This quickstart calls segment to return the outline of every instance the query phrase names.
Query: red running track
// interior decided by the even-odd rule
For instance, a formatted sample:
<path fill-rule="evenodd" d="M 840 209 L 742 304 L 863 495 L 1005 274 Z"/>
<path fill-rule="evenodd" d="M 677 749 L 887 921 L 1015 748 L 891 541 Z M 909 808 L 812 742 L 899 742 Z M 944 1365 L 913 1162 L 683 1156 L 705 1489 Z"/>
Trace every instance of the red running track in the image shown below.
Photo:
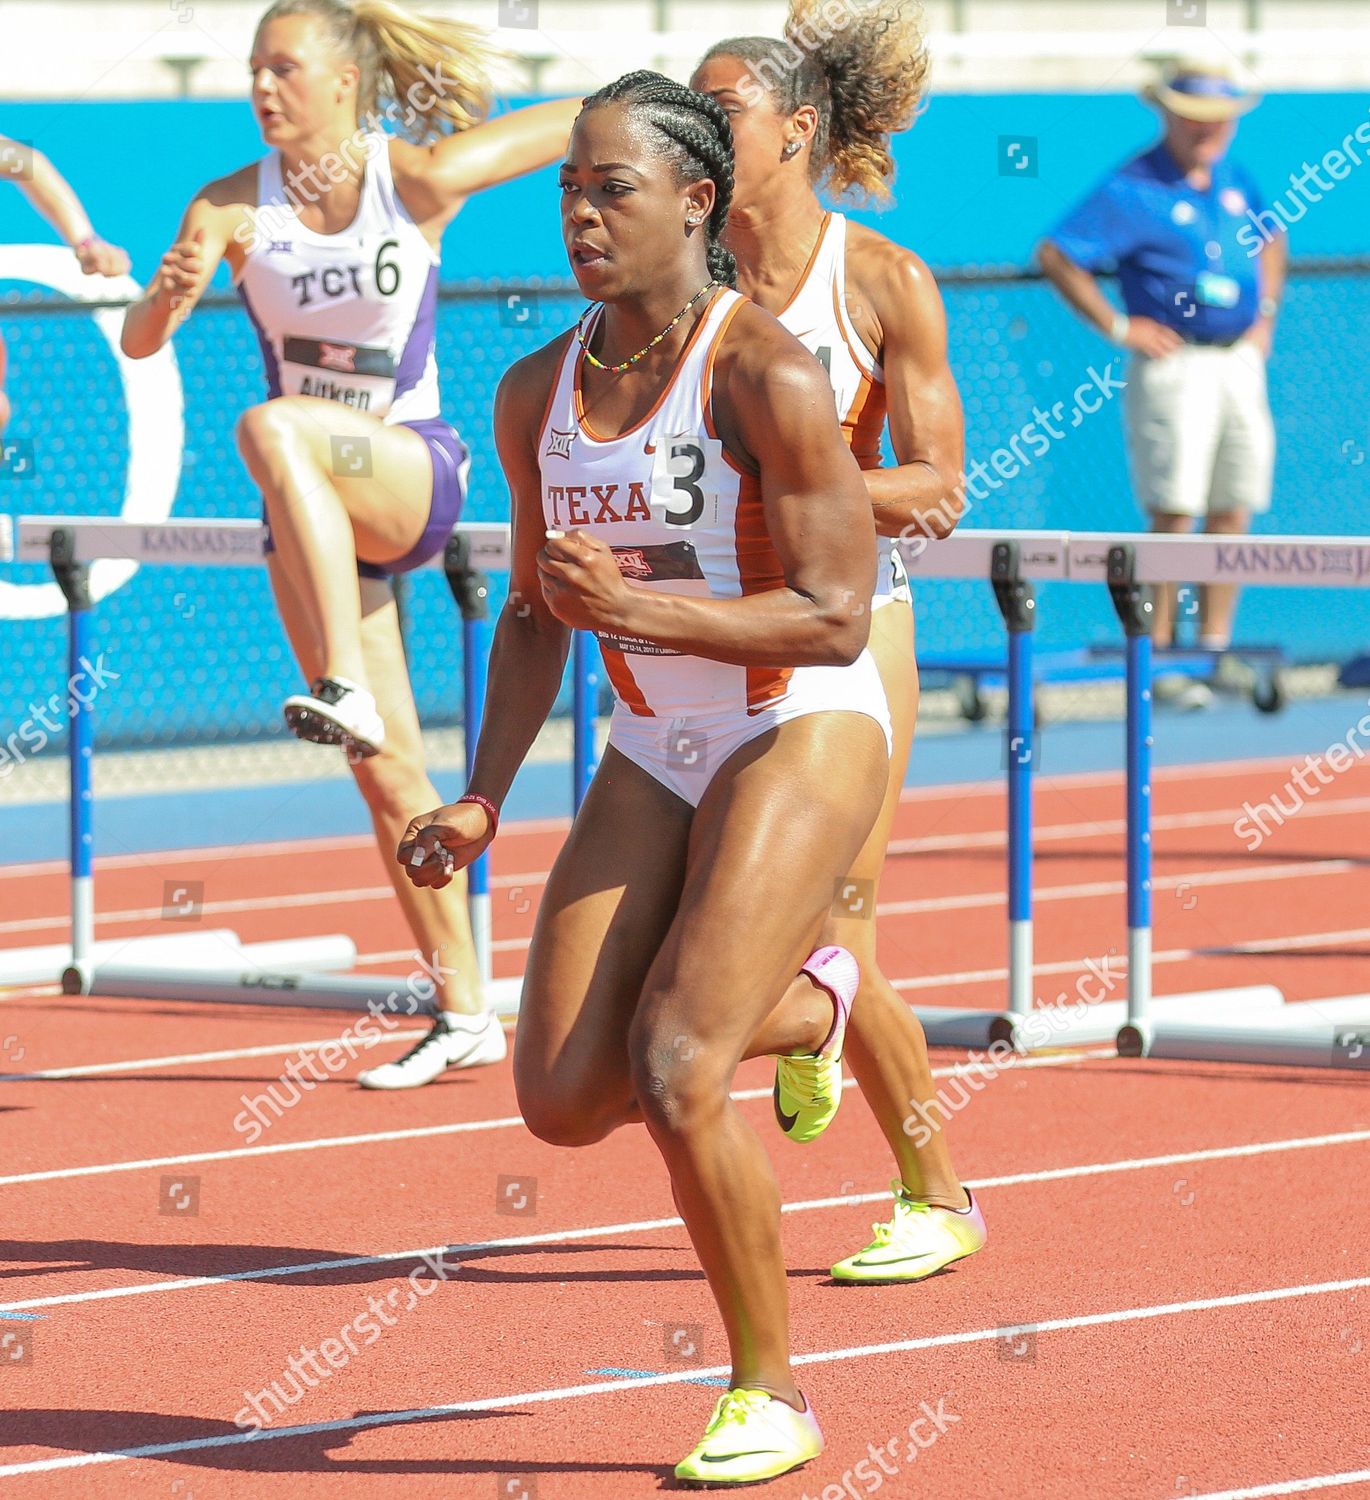
<path fill-rule="evenodd" d="M 521 1129 L 507 1066 L 453 1075 L 411 1095 L 364 1094 L 348 1061 L 263 1133 L 244 1130 L 244 1109 L 300 1050 L 339 1036 L 349 1021 L 317 1013 L 93 1000 L 16 990 L 0 1000 L 2 1066 L 57 1075 L 5 1081 L 4 1218 L 0 1488 L 15 1495 L 328 1496 L 466 1496 L 563 1500 L 656 1494 L 700 1431 L 725 1354 L 718 1323 L 646 1134 L 627 1129 L 590 1151 L 555 1151 Z M 958 1168 L 978 1188 L 992 1228 L 987 1250 L 919 1287 L 835 1287 L 825 1272 L 884 1213 L 887 1149 L 855 1093 L 823 1139 L 802 1149 L 774 1137 L 766 1064 L 741 1070 L 741 1108 L 769 1144 L 785 1202 L 795 1347 L 830 1446 L 809 1469 L 764 1488 L 779 1500 L 843 1496 L 1098 1497 L 1307 1493 L 1370 1497 L 1365 1411 L 1370 1359 L 1370 1238 L 1363 1182 L 1370 1141 L 1370 1099 L 1363 1074 L 1122 1061 L 1101 1049 L 1022 1060 L 972 1094 L 949 1127 Z M 1248 765 L 1160 775 L 1155 791 L 1157 993 L 1269 981 L 1300 1002 L 1370 989 L 1370 772 L 1348 772 L 1252 853 L 1232 829 L 1244 803 L 1283 788 L 1287 767 Z M 952 788 L 908 795 L 880 899 L 881 961 L 917 1004 L 999 1004 L 1003 989 L 1002 814 L 997 790 Z M 157 931 L 165 879 L 203 880 L 206 923 L 260 939 L 342 929 L 385 969 L 402 968 L 407 944 L 374 850 L 347 839 L 301 851 L 267 848 L 107 860 L 98 876 L 101 937 Z M 1044 780 L 1038 798 L 1037 941 L 1042 1001 L 1073 994 L 1087 958 L 1113 975 L 1125 948 L 1120 783 L 1110 776 Z M 510 826 L 496 847 L 498 972 L 517 973 L 558 828 Z M 59 870 L 0 870 L 0 944 L 60 942 L 65 891 Z M 270 1425 L 249 1442 L 233 1419 L 255 1395 Z M 279 1416 L 260 1394 L 276 1383 L 291 1398 Z"/>

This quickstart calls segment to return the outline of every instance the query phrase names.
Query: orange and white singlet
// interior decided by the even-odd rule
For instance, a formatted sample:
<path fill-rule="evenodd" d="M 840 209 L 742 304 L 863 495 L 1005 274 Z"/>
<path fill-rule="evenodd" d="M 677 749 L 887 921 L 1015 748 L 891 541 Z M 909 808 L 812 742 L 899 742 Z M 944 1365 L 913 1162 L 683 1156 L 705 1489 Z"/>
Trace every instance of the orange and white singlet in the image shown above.
<path fill-rule="evenodd" d="M 584 531 L 610 545 L 625 579 L 647 589 L 702 598 L 732 599 L 785 586 L 783 570 L 766 527 L 759 480 L 739 468 L 717 437 L 711 407 L 713 364 L 727 328 L 746 300 L 733 290 L 720 290 L 692 332 L 669 383 L 645 418 L 614 439 L 597 435 L 583 408 L 581 348 L 572 337 L 563 354 L 537 441 L 544 518 L 548 529 Z M 609 739 L 623 752 L 694 805 L 726 750 L 785 720 L 821 710 L 847 709 L 875 717 L 889 735 L 887 707 L 875 664 L 866 651 L 851 667 L 747 667 L 682 653 L 646 640 L 601 632 L 598 640 L 617 702 Z"/>
<path fill-rule="evenodd" d="M 862 469 L 881 466 L 881 441 L 887 413 L 884 371 L 866 348 L 848 315 L 845 296 L 847 222 L 843 214 L 827 214 L 811 258 L 789 303 L 776 317 L 819 361 L 828 373 L 845 437 Z M 877 607 L 893 599 L 910 600 L 907 577 L 893 538 L 877 536 L 879 566 L 874 603 Z"/>

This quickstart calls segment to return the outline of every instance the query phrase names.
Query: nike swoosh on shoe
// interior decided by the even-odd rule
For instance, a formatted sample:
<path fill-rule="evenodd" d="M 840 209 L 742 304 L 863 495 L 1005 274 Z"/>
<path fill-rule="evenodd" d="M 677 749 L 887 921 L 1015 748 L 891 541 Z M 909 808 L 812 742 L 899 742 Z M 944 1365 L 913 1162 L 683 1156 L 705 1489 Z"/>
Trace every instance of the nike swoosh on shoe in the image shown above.
<path fill-rule="evenodd" d="M 779 1096 L 779 1086 L 778 1081 L 773 1087 L 773 1105 L 776 1118 L 782 1129 L 787 1133 L 794 1127 L 798 1119 L 798 1111 L 791 1115 L 786 1115 L 781 1108 Z"/>
<path fill-rule="evenodd" d="M 747 1457 L 776 1456 L 783 1456 L 782 1450 L 749 1450 L 725 1455 L 701 1455 L 699 1462 L 708 1463 L 724 1463 Z"/>

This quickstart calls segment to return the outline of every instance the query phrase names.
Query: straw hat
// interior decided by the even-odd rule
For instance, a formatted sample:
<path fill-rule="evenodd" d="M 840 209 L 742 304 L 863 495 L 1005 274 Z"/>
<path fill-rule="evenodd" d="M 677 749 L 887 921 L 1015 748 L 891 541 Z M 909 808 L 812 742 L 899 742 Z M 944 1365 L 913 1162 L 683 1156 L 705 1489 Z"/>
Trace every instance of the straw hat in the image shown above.
<path fill-rule="evenodd" d="M 1217 122 L 1237 118 L 1255 107 L 1260 101 L 1260 95 L 1249 92 L 1222 62 L 1176 58 L 1163 64 L 1160 78 L 1143 89 L 1142 97 L 1170 113 L 1185 119 L 1202 122 Z"/>

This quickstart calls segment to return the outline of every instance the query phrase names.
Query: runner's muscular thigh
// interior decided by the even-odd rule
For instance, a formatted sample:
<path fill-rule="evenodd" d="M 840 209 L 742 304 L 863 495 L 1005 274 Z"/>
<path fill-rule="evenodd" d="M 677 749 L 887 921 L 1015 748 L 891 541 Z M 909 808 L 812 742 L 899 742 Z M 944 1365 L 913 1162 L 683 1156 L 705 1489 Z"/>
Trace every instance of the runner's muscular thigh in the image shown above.
<path fill-rule="evenodd" d="M 889 705 L 893 734 L 893 751 L 884 802 L 870 834 L 848 872 L 854 880 L 878 883 L 886 861 L 889 839 L 899 804 L 914 735 L 919 701 L 919 681 L 914 656 L 913 607 L 898 601 L 887 604 L 872 613 L 869 649 L 879 671 Z M 876 934 L 872 898 L 861 912 L 833 917 L 824 929 L 823 940 L 843 945 L 860 955 L 874 959 Z M 846 913 L 840 902 L 836 910 Z"/>
<path fill-rule="evenodd" d="M 312 396 L 280 396 L 267 403 L 276 411 L 289 412 L 312 458 L 329 477 L 353 523 L 358 556 L 379 564 L 402 557 L 418 540 L 427 524 L 432 502 L 433 474 L 426 443 L 416 432 L 400 424 L 387 425 L 374 416 L 336 402 Z"/>
<path fill-rule="evenodd" d="M 635 1027 L 639 1044 L 664 1032 L 687 1035 L 718 1049 L 715 1058 L 728 1075 L 811 948 L 833 900 L 836 884 L 849 868 L 877 814 L 888 774 L 885 735 L 875 720 L 854 712 L 807 714 L 744 745 L 717 773 L 699 806 L 691 833 L 687 876 L 676 919 L 653 967 Z"/>
<path fill-rule="evenodd" d="M 610 746 L 549 877 L 540 906 L 528 960 L 515 1045 L 515 1076 L 520 1095 L 597 1096 L 616 1089 L 629 1101 L 626 1037 L 645 977 L 674 916 L 682 882 L 691 814 L 689 806 Z"/>

